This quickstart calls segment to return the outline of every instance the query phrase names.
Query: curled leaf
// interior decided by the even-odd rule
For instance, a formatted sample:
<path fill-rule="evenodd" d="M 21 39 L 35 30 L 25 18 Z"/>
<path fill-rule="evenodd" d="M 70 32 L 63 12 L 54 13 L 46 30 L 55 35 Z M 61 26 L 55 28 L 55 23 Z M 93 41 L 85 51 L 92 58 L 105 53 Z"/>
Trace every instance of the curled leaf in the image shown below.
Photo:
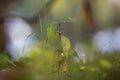
<path fill-rule="evenodd" d="M 54 34 L 56 27 L 56 23 L 54 22 L 52 23 L 51 23 L 49 27 L 47 29 L 47 34 L 49 40 Z"/>

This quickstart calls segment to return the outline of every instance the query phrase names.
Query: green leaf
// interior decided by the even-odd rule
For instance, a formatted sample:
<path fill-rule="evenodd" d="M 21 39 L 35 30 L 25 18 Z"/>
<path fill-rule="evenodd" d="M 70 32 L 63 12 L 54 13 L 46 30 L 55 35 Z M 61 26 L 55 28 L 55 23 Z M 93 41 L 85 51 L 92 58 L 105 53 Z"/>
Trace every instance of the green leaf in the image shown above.
<path fill-rule="evenodd" d="M 61 22 L 65 22 L 63 23 L 70 22 L 77 22 L 77 20 L 73 19 L 74 18 L 67 16 L 69 17 L 65 17 L 61 19 Z"/>
<path fill-rule="evenodd" d="M 66 37 L 62 35 L 61 38 L 61 45 L 63 52 L 64 53 L 66 57 L 68 57 L 70 48 L 71 48 L 70 40 Z"/>
<path fill-rule="evenodd" d="M 52 36 L 51 34 L 51 36 L 48 40 L 49 43 L 47 43 L 53 46 L 53 47 L 58 45 L 59 41 L 59 33 L 58 32 L 54 32 Z"/>
<path fill-rule="evenodd" d="M 76 51 L 72 48 L 70 48 L 69 51 L 68 55 L 74 56 L 78 56 Z"/>
<path fill-rule="evenodd" d="M 51 23 L 49 27 L 47 29 L 47 34 L 48 38 L 47 43 L 48 44 L 52 45 L 53 47 L 57 44 L 56 43 L 58 44 L 59 33 L 57 32 L 55 32 L 56 27 L 57 23 L 53 22 L 55 23 Z"/>
<path fill-rule="evenodd" d="M 52 23 L 51 23 L 49 27 L 47 29 L 47 34 L 49 40 L 54 34 L 56 27 L 57 24 L 54 22 Z"/>

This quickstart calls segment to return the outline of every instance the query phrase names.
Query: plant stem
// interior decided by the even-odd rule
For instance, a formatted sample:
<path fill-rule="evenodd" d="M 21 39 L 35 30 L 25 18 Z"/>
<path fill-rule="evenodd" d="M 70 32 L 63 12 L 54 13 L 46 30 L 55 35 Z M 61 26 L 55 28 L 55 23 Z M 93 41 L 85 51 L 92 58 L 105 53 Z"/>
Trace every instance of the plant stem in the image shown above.
<path fill-rule="evenodd" d="M 58 23 L 59 35 L 60 41 L 61 43 L 61 25 L 62 24 Z"/>
<path fill-rule="evenodd" d="M 41 36 L 41 40 L 43 40 L 43 26 L 42 21 L 40 15 L 39 16 L 39 23 Z"/>
<path fill-rule="evenodd" d="M 58 27 L 59 37 L 59 49 L 62 50 L 61 43 L 61 25 L 62 24 L 58 23 Z"/>

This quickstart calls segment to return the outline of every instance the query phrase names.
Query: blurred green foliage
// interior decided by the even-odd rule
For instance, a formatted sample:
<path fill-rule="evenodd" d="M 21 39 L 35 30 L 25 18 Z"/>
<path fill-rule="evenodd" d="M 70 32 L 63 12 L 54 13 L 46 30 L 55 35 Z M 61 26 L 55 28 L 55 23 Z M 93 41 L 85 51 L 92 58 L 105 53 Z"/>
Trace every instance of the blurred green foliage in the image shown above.
<path fill-rule="evenodd" d="M 4 53 L 0 53 L 0 70 L 2 68 L 6 68 L 10 67 L 10 64 L 8 55 L 6 53 L 2 54 Z"/>

